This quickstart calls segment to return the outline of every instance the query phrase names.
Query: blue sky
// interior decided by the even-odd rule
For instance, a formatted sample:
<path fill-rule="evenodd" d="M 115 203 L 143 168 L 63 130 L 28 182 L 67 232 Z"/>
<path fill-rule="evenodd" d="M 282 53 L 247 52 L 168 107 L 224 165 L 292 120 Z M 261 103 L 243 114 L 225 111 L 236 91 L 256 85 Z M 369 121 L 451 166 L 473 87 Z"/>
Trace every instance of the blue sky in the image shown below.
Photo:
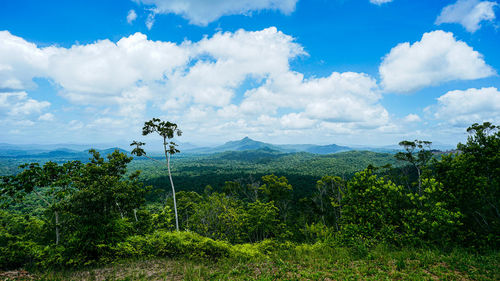
<path fill-rule="evenodd" d="M 465 129 L 474 122 L 500 123 L 500 33 L 497 16 L 500 6 L 496 1 L 464 0 L 242 0 L 224 1 L 220 0 L 50 1 L 7 0 L 0 3 L 0 142 L 19 143 L 115 143 L 121 145 L 140 137 L 141 123 L 155 116 L 178 123 L 184 134 L 180 141 L 202 144 L 217 143 L 247 137 L 275 143 L 326 143 L 378 145 L 394 144 L 404 139 L 423 139 L 441 143 L 454 144 L 467 138 Z"/>

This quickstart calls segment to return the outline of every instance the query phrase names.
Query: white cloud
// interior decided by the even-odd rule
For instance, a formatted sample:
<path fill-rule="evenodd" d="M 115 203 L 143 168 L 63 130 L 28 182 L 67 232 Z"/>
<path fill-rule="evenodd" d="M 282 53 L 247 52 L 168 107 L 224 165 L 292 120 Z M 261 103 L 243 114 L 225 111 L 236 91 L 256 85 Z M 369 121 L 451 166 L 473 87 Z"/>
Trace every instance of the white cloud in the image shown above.
<path fill-rule="evenodd" d="M 210 1 L 202 0 L 134 0 L 146 5 L 150 5 L 154 6 L 154 11 L 157 13 L 167 14 L 171 13 L 179 15 L 188 20 L 192 24 L 204 26 L 226 15 L 247 15 L 254 11 L 267 10 L 277 10 L 285 14 L 289 14 L 294 11 L 297 0 L 233 0 L 229 1 L 223 0 L 214 0 Z M 153 22 L 150 23 L 152 27 Z"/>
<path fill-rule="evenodd" d="M 155 13 L 150 13 L 147 18 L 145 23 L 148 30 L 151 30 L 154 24 L 155 20 Z"/>
<path fill-rule="evenodd" d="M 383 87 L 386 91 L 393 92 L 411 92 L 427 86 L 436 85 L 449 81 L 456 80 L 469 80 L 487 77 L 495 74 L 494 70 L 486 64 L 481 54 L 474 50 L 464 42 L 456 40 L 452 33 L 438 30 L 424 34 L 421 40 L 410 45 L 408 42 L 399 44 L 395 47 L 384 57 L 379 69 Z"/>
<path fill-rule="evenodd" d="M 408 123 L 419 122 L 421 121 L 421 119 L 419 115 L 415 114 L 409 114 L 403 118 L 403 121 Z"/>
<path fill-rule="evenodd" d="M 388 113 L 379 103 L 381 97 L 377 92 L 376 81 L 367 75 L 353 72 L 339 73 L 332 73 L 329 77 L 304 79 L 303 74 L 292 72 L 287 72 L 271 78 L 262 86 L 247 92 L 246 97 L 240 105 L 240 112 L 247 115 L 276 114 L 279 109 L 291 109 L 296 112 L 281 119 L 282 124 L 292 124 L 291 118 L 302 124 L 313 125 L 312 120 L 330 122 L 368 128 L 373 128 L 387 124 L 390 120 Z"/>
<path fill-rule="evenodd" d="M 394 0 L 370 0 L 370 3 L 378 5 L 382 5 L 382 4 L 391 2 Z"/>
<path fill-rule="evenodd" d="M 46 113 L 42 115 L 38 118 L 38 120 L 43 121 L 53 121 L 55 120 L 55 116 L 51 113 Z"/>
<path fill-rule="evenodd" d="M 280 124 L 283 128 L 290 129 L 305 129 L 313 127 L 317 122 L 317 121 L 304 116 L 304 114 L 302 113 L 291 113 L 286 115 L 285 115 L 280 118 Z"/>
<path fill-rule="evenodd" d="M 297 56 L 305 54 L 301 46 L 294 42 L 293 38 L 280 32 L 276 28 L 272 27 L 261 31 L 250 32 L 242 30 L 233 33 L 218 33 L 210 38 L 206 38 L 191 46 L 191 56 L 196 62 L 184 72 L 177 72 L 170 78 L 169 92 L 174 93 L 176 97 L 186 102 L 194 101 L 196 103 L 215 106 L 224 106 L 230 103 L 236 89 L 248 78 L 263 79 L 269 76 L 289 71 L 289 61 Z"/>
<path fill-rule="evenodd" d="M 191 132 L 196 136 L 216 140 L 231 134 L 280 137 L 314 132 L 325 136 L 327 131 L 344 132 L 355 132 L 360 128 L 371 130 L 379 130 L 390 127 L 391 120 L 387 111 L 380 103 L 382 96 L 375 80 L 366 74 L 349 72 L 341 73 L 335 72 L 325 77 L 306 77 L 290 68 L 291 60 L 307 54 L 294 38 L 272 27 L 258 31 L 244 31 L 219 33 L 196 42 L 174 43 L 148 40 L 145 35 L 138 33 L 122 38 L 117 43 L 105 40 L 83 45 L 75 45 L 69 48 L 53 47 L 41 48 L 9 33 L 0 44 L 0 50 L 12 41 L 20 42 L 20 48 L 9 49 L 9 57 L 24 58 L 36 55 L 44 59 L 38 61 L 0 60 L 1 64 L 10 78 L 21 80 L 23 89 L 36 77 L 49 79 L 59 90 L 59 95 L 67 99 L 85 116 L 68 124 L 71 129 L 85 131 L 87 137 L 108 133 L 123 136 L 153 114 L 171 120 L 178 120 L 185 132 Z M 45 114 L 36 116 L 40 121 L 54 119 L 53 114 Z M 36 69 L 27 75 L 16 69 Z M 119 126 L 120 130 L 112 130 L 112 126 Z M 8 56 L 0 52 L 0 58 Z"/>
<path fill-rule="evenodd" d="M 68 49 L 52 47 L 47 50 L 51 52 L 49 68 L 47 74 L 56 81 L 66 90 L 70 92 L 106 96 L 134 86 L 139 82 L 146 83 L 162 79 L 171 74 L 176 67 L 183 66 L 188 59 L 188 51 L 173 43 L 148 40 L 145 34 L 136 33 L 128 37 L 124 37 L 115 43 L 108 40 L 98 41 L 92 44 L 84 45 L 76 45 Z"/>
<path fill-rule="evenodd" d="M 33 114 L 39 114 L 45 109 L 50 106 L 50 103 L 46 101 L 39 101 L 29 98 L 27 92 L 7 92 L 5 93 L 0 93 L 0 115 L 6 115 L 12 117 L 26 117 Z"/>
<path fill-rule="evenodd" d="M 126 18 L 128 23 L 131 24 L 137 19 L 137 15 L 135 11 L 136 10 L 131 9 L 128 13 Z"/>
<path fill-rule="evenodd" d="M 500 91 L 496 88 L 490 87 L 478 89 L 473 88 L 462 91 L 463 90 L 457 90 L 448 92 L 437 99 L 438 101 L 437 105 L 427 108 L 427 111 L 433 112 L 434 117 L 445 122 L 453 125 L 466 127 L 475 122 L 481 123 L 487 121 L 495 123 L 500 123 Z"/>
<path fill-rule="evenodd" d="M 34 83 L 32 82 L 32 78 L 41 75 L 48 68 L 48 54 L 44 50 L 39 48 L 35 44 L 30 43 L 19 37 L 13 36 L 7 31 L 0 31 L 0 92 L 5 91 L 15 91 L 35 87 Z"/>
<path fill-rule="evenodd" d="M 460 24 L 468 31 L 473 33 L 474 32 L 481 28 L 480 22 L 485 21 L 493 21 L 495 18 L 495 13 L 494 8 L 499 4 L 491 1 L 467 0 L 458 0 L 456 3 L 446 6 L 436 20 L 435 24 L 450 23 L 456 23 Z"/>
<path fill-rule="evenodd" d="M 72 120 L 68 123 L 68 127 L 66 127 L 70 130 L 79 130 L 83 128 L 84 127 L 84 123 L 78 120 Z"/>

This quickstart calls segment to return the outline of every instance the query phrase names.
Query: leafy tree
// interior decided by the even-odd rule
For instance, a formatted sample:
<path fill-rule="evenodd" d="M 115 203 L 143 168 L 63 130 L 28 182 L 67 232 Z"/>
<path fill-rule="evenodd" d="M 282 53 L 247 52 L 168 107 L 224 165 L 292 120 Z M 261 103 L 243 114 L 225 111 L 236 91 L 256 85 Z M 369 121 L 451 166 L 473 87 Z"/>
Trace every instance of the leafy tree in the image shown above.
<path fill-rule="evenodd" d="M 162 121 L 158 118 L 153 118 L 152 120 L 145 122 L 142 131 L 143 137 L 152 133 L 156 133 L 163 138 L 163 145 L 169 177 L 172 189 L 176 226 L 176 230 L 179 231 L 179 223 L 178 216 L 176 199 L 176 195 L 171 173 L 170 166 L 170 156 L 176 153 L 181 152 L 176 148 L 177 144 L 169 140 L 177 136 L 182 136 L 182 131 L 178 128 L 177 124 L 166 121 Z M 149 158 L 155 160 L 145 154 L 147 153 L 141 148 L 146 143 L 135 141 L 131 142 L 131 146 L 136 146 L 131 153 L 138 156 L 145 156 Z"/>
<path fill-rule="evenodd" d="M 382 177 L 377 177 L 370 168 L 358 173 L 348 182 L 346 193 L 342 200 L 342 207 L 341 227 L 344 237 L 350 239 L 360 236 L 367 238 L 373 238 L 383 240 L 395 241 L 398 233 L 401 233 L 402 223 L 402 219 L 400 211 L 409 207 L 408 201 L 401 186 L 398 186 Z"/>
<path fill-rule="evenodd" d="M 227 240 L 231 242 L 243 242 L 246 235 L 244 230 L 245 220 L 246 219 L 244 206 L 242 202 L 232 197 L 227 196 L 222 193 L 213 193 L 196 205 L 193 213 L 188 220 L 188 222 L 190 229 L 204 236 L 217 239 Z"/>
<path fill-rule="evenodd" d="M 40 244 L 47 242 L 48 235 L 47 235 L 44 221 L 36 217 L 5 210 L 0 210 L 0 269 L 14 269 L 22 267 L 32 262 L 36 257 L 36 253 L 41 249 Z M 50 232 L 50 236 L 54 235 Z"/>
<path fill-rule="evenodd" d="M 416 141 L 405 141 L 400 141 L 399 145 L 405 149 L 405 152 L 399 152 L 395 154 L 395 158 L 402 161 L 406 161 L 410 163 L 416 170 L 418 174 L 418 194 L 421 195 L 422 179 L 422 170 L 432 157 L 432 153 L 430 150 L 430 145 L 433 143 L 429 141 L 414 140 Z"/>
<path fill-rule="evenodd" d="M 35 194 L 43 204 L 45 208 L 53 213 L 55 221 L 55 240 L 56 246 L 60 241 L 60 230 L 61 226 L 60 221 L 61 203 L 69 198 L 74 190 L 71 184 L 71 177 L 81 166 L 80 161 L 73 161 L 60 165 L 54 162 L 50 161 L 41 166 L 37 163 L 24 164 L 19 167 L 23 170 L 18 175 L 3 178 L 2 193 L 11 195 L 12 198 L 16 197 L 18 201 L 28 194 Z"/>
<path fill-rule="evenodd" d="M 261 177 L 264 183 L 259 189 L 267 202 L 273 201 L 280 211 L 280 215 L 284 222 L 286 222 L 288 213 L 291 201 L 293 188 L 288 182 L 288 180 L 283 176 L 278 178 L 276 175 L 272 174 Z"/>
<path fill-rule="evenodd" d="M 443 156 L 441 161 L 434 161 L 433 166 L 434 175 L 438 181 L 443 182 L 447 202 L 449 206 L 461 212 L 464 216 L 461 233 L 466 242 L 477 244 L 500 245 L 500 131 L 498 126 L 486 122 L 482 124 L 475 123 L 466 130 L 470 134 L 465 144 L 457 144 L 458 153 Z"/>
<path fill-rule="evenodd" d="M 134 217 L 134 210 L 139 208 L 145 203 L 145 195 L 148 189 L 138 180 L 139 172 L 135 172 L 126 177 L 127 165 L 133 159 L 116 150 L 107 156 L 107 160 L 101 157 L 99 152 L 90 149 L 92 156 L 89 163 L 82 166 L 72 178 L 73 185 L 76 190 L 69 200 L 65 204 L 65 210 L 69 216 L 68 222 L 71 236 L 66 246 L 66 254 L 76 263 L 98 260 L 107 250 L 133 232 L 132 224 L 128 221 Z"/>
<path fill-rule="evenodd" d="M 325 176 L 317 181 L 316 188 L 316 192 L 313 196 L 313 200 L 320 210 L 321 214 L 322 223 L 326 225 L 325 216 L 333 215 L 333 219 L 337 232 L 339 229 L 339 224 L 342 213 L 342 201 L 344 194 L 346 190 L 346 184 L 344 180 L 337 176 Z"/>
<path fill-rule="evenodd" d="M 256 202 L 259 198 L 259 189 L 260 185 L 259 182 L 255 181 L 251 175 L 247 179 L 243 180 L 244 179 L 240 179 L 233 181 L 225 181 L 223 188 L 223 192 L 231 196 L 250 202 Z"/>
<path fill-rule="evenodd" d="M 244 228 L 246 233 L 248 237 L 248 242 L 257 242 L 276 235 L 279 231 L 280 226 L 279 221 L 279 210 L 274 206 L 273 202 L 263 203 L 265 202 L 256 201 L 248 204 L 247 209 L 245 213 L 246 219 L 246 225 Z"/>
<path fill-rule="evenodd" d="M 462 222 L 462 215 L 460 211 L 456 211 L 447 204 L 443 192 L 443 185 L 434 179 L 424 178 L 422 181 L 422 195 L 411 193 L 406 194 L 407 198 L 401 200 L 409 199 L 409 208 L 397 210 L 402 213 L 402 220 L 404 240 L 413 244 L 420 244 L 427 242 L 444 245 L 456 242 L 456 238 L 458 238 L 457 232 Z"/>
<path fill-rule="evenodd" d="M 201 195 L 196 192 L 192 191 L 181 191 L 177 193 L 177 199 L 179 207 L 178 209 L 179 217 L 179 223 L 182 229 L 191 229 L 191 226 L 189 224 L 190 220 L 189 219 L 196 211 L 198 204 L 205 199 Z M 171 196 L 168 201 L 168 205 L 173 209 L 173 201 Z"/>

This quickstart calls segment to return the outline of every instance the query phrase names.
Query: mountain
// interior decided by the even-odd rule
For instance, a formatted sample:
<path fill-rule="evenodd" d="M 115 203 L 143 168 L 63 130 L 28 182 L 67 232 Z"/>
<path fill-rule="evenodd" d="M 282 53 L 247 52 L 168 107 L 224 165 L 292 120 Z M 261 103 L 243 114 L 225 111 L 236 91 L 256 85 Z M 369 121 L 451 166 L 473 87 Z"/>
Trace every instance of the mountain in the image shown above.
<path fill-rule="evenodd" d="M 255 150 L 267 148 L 267 149 L 276 150 L 281 150 L 276 146 L 271 144 L 253 140 L 248 137 L 246 137 L 242 139 L 237 141 L 230 141 L 220 146 L 215 147 L 215 150 L 220 152 L 227 151 L 236 151 Z"/>
<path fill-rule="evenodd" d="M 125 150 L 118 147 L 112 147 L 114 148 L 102 149 L 95 149 L 101 154 L 106 155 L 111 154 L 116 150 L 129 156 L 130 156 L 130 152 Z"/>
<path fill-rule="evenodd" d="M 0 144 L 0 158 L 30 158 L 34 159 L 41 158 L 75 159 L 82 160 L 86 160 L 90 158 L 89 149 L 82 151 L 75 150 L 64 148 L 57 149 L 48 151 L 42 150 L 37 150 L 31 149 L 25 150 L 21 149 L 24 147 L 19 147 L 12 145 L 6 145 Z M 101 149 L 95 149 L 99 152 L 104 156 L 113 153 L 117 149 L 121 152 L 126 154 L 130 156 L 129 152 L 120 148 L 114 147 L 115 148 Z"/>
<path fill-rule="evenodd" d="M 306 150 L 304 151 L 317 154 L 329 154 L 334 153 L 347 151 L 352 150 L 351 148 L 344 146 L 340 146 L 335 144 L 331 144 L 329 145 L 322 145 L 324 146 L 314 145 L 312 146 Z"/>
<path fill-rule="evenodd" d="M 363 150 L 376 152 L 383 153 L 389 153 L 393 154 L 403 150 L 403 148 L 397 144 L 392 144 L 394 145 L 376 146 L 352 146 L 352 149 L 359 150 Z M 431 150 L 444 151 L 442 152 L 448 151 L 452 151 L 456 149 L 456 145 L 444 144 L 445 143 L 436 142 L 432 142 L 431 147 L 430 145 Z"/>
<path fill-rule="evenodd" d="M 225 144 L 213 147 L 205 147 L 189 149 L 182 152 L 193 153 L 201 153 L 199 154 L 216 153 L 230 151 L 236 151 L 259 150 L 265 149 L 282 153 L 307 152 L 317 154 L 328 154 L 352 150 L 351 148 L 344 146 L 339 146 L 335 144 L 325 145 L 299 144 L 283 144 L 285 145 L 272 144 L 254 140 L 248 137 L 246 137 L 240 140 L 226 142 Z"/>

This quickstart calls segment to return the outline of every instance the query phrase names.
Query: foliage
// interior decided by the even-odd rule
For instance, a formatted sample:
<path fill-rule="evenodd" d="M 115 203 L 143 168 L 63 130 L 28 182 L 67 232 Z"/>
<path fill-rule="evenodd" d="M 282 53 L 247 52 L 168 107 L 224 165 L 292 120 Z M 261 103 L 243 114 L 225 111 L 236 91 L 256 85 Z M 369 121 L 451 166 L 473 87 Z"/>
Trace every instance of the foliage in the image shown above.
<path fill-rule="evenodd" d="M 486 280 L 500 280 L 500 253 L 494 252 L 479 254 L 466 249 L 458 248 L 448 251 L 425 248 L 417 249 L 408 247 L 397 249 L 381 244 L 370 248 L 361 256 L 355 255 L 353 248 L 342 246 L 333 246 L 323 243 L 303 244 L 285 248 L 276 248 L 267 255 L 258 255 L 251 258 L 244 258 L 235 254 L 220 259 L 201 258 L 189 259 L 184 257 L 168 258 L 129 259 L 116 263 L 94 268 L 86 268 L 75 270 L 45 270 L 39 273 L 35 273 L 34 277 L 44 280 L 201 280 Z M 235 245 L 231 248 L 244 248 L 245 256 L 251 255 L 256 249 L 255 245 Z"/>
<path fill-rule="evenodd" d="M 401 186 L 395 184 L 389 180 L 374 175 L 370 169 L 359 173 L 348 183 L 347 192 L 344 198 L 341 219 L 343 236 L 351 242 L 356 242 L 355 239 L 362 238 L 368 238 L 402 245 L 410 243 L 414 245 L 424 242 L 447 244 L 453 242 L 457 230 L 461 223 L 462 216 L 460 212 L 456 212 L 448 208 L 445 202 L 441 201 L 442 195 L 442 185 L 434 179 L 423 179 L 422 184 L 423 191 L 421 195 L 415 192 L 408 192 Z"/>
<path fill-rule="evenodd" d="M 450 208 L 460 211 L 463 216 L 463 224 L 460 229 L 460 233 L 463 243 L 496 247 L 500 246 L 500 131 L 498 127 L 486 122 L 481 125 L 474 124 L 466 130 L 471 134 L 468 138 L 466 144 L 458 144 L 459 153 L 443 156 L 442 161 L 434 161 L 433 166 L 434 177 L 443 184 L 444 197 Z"/>
<path fill-rule="evenodd" d="M 418 174 L 418 186 L 417 190 L 420 197 L 422 193 L 422 170 L 432 157 L 432 153 L 430 150 L 431 141 L 414 140 L 416 141 L 402 141 L 398 144 L 404 148 L 406 152 L 399 152 L 395 154 L 395 158 L 402 161 L 406 161 L 410 163 L 416 170 Z"/>
<path fill-rule="evenodd" d="M 109 258 L 114 258 L 116 255 L 122 258 L 137 257 L 187 257 L 208 258 L 215 259 L 229 256 L 231 252 L 231 245 L 226 242 L 216 241 L 191 232 L 178 232 L 156 231 L 150 234 L 143 236 L 130 236 L 123 242 L 118 243 L 113 247 L 112 252 Z"/>
<path fill-rule="evenodd" d="M 196 205 L 193 215 L 189 218 L 187 223 L 189 227 L 204 236 L 220 240 L 227 240 L 231 242 L 242 242 L 244 238 L 245 211 L 241 203 L 233 198 L 225 196 L 225 194 L 214 193 Z"/>
<path fill-rule="evenodd" d="M 218 261 L 227 260 L 266 261 L 274 266 L 267 277 L 290 278 L 290 264 L 298 262 L 296 256 L 327 259 L 346 265 L 353 261 L 379 260 L 389 269 L 406 274 L 391 277 L 417 279 L 428 276 L 423 273 L 411 275 L 408 270 L 422 268 L 439 259 L 421 249 L 449 249 L 467 247 L 467 254 L 497 252 L 500 240 L 500 133 L 497 127 L 489 123 L 471 125 L 467 143 L 458 145 L 458 153 L 433 158 L 424 141 L 401 142 L 406 152 L 396 153 L 396 158 L 405 160 L 413 171 L 409 178 L 397 177 L 406 167 L 388 167 L 385 155 L 373 154 L 383 166 L 378 168 L 374 165 L 351 175 L 353 168 L 342 174 L 336 169 L 368 154 L 355 152 L 318 158 L 305 154 L 267 153 L 265 167 L 256 153 L 250 153 L 246 159 L 240 161 L 225 154 L 218 160 L 200 157 L 196 160 L 180 158 L 173 172 L 184 186 L 177 194 L 173 191 L 165 200 L 157 200 L 158 192 L 147 195 L 149 188 L 142 184 L 149 179 L 158 187 L 164 185 L 156 168 L 148 170 L 146 178 L 131 169 L 132 158 L 116 150 L 104 159 L 96 150 L 90 150 L 91 158 L 86 162 L 71 161 L 66 163 L 49 162 L 21 165 L 18 174 L 2 177 L 0 189 L 0 268 L 42 267 L 97 265 L 124 259 L 176 258 Z M 299 279 L 340 278 L 345 276 L 297 271 L 302 274 L 294 276 Z M 303 165 L 316 163 L 320 172 L 331 163 L 343 163 L 331 169 L 334 173 L 318 175 L 309 172 L 316 167 Z M 272 167 L 289 173 L 265 173 Z M 167 139 L 174 133 L 155 129 Z M 409 256 L 411 251 L 409 247 L 414 247 L 419 256 Z M 402 250 L 395 255 L 383 247 Z M 451 264 L 461 259 L 454 256 L 446 261 Z M 180 208 L 176 214 L 175 194 Z M 411 265 L 421 259 L 422 267 Z M 447 278 L 458 276 L 442 274 L 437 276 Z M 326 264 L 319 270 L 334 269 Z M 373 274 L 374 278 L 389 276 Z M 189 231 L 174 231 L 180 227 Z M 201 183 L 212 183 L 201 188 Z M 134 142 L 138 149 L 142 143 Z M 390 261 L 383 256 L 391 255 Z"/>
<path fill-rule="evenodd" d="M 286 222 L 289 211 L 292 196 L 293 186 L 289 184 L 287 179 L 283 176 L 278 178 L 276 175 L 272 174 L 270 175 L 262 176 L 263 185 L 259 189 L 262 195 L 264 201 L 269 202 L 273 202 L 278 207 L 280 215 L 285 223 Z"/>
<path fill-rule="evenodd" d="M 321 217 L 321 221 L 323 225 L 335 225 L 336 231 L 339 231 L 340 222 L 343 200 L 346 190 L 346 182 L 337 176 L 324 176 L 319 180 L 317 181 L 316 188 L 316 192 L 313 194 L 312 199 L 316 206 Z"/>

